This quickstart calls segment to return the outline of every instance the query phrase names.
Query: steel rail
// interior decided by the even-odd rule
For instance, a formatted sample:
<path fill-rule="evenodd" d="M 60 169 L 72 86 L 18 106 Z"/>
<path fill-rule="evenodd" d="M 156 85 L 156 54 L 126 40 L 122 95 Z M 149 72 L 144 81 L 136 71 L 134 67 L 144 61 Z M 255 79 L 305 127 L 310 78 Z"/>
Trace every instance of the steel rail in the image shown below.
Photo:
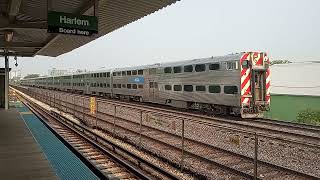
<path fill-rule="evenodd" d="M 146 176 L 141 170 L 134 167 L 125 161 L 118 157 L 112 152 L 107 150 L 99 144 L 90 139 L 79 132 L 76 131 L 72 128 L 72 127 L 76 127 L 80 128 L 83 131 L 81 132 L 85 132 L 89 133 L 97 139 L 98 138 L 115 149 L 119 150 L 138 160 L 138 162 L 142 163 L 156 170 L 167 177 L 171 179 L 179 179 L 178 177 L 171 173 L 166 171 L 163 169 L 147 161 L 140 157 L 125 149 L 118 145 L 108 141 L 103 137 L 102 136 L 97 134 L 90 129 L 82 125 L 77 124 L 71 121 L 67 122 L 72 124 L 71 128 L 66 123 L 67 120 L 64 118 L 65 122 L 61 121 L 55 116 L 53 116 L 44 110 L 40 107 L 32 103 L 33 105 L 38 107 L 30 107 L 30 105 L 26 104 L 24 104 L 34 111 L 36 115 L 39 115 L 40 120 L 41 118 L 41 113 L 37 112 L 36 108 L 37 109 L 42 109 L 43 113 L 45 113 L 73 131 L 83 138 L 85 139 L 96 147 L 100 150 L 104 152 L 109 156 L 115 159 L 115 161 L 121 164 L 122 165 L 131 172 L 133 172 L 138 177 L 142 179 L 150 179 L 150 177 Z M 43 120 L 41 121 L 45 123 L 46 127 L 47 126 L 54 131 L 55 131 L 48 123 Z M 92 164 L 94 166 L 91 162 L 88 163 Z M 57 133 L 56 131 L 55 134 Z"/>

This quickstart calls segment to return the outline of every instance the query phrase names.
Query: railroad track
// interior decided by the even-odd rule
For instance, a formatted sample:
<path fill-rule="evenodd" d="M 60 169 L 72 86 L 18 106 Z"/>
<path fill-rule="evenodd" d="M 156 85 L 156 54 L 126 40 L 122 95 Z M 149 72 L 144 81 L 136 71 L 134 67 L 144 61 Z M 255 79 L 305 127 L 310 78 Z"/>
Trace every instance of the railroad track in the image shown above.
<path fill-rule="evenodd" d="M 139 108 L 143 110 L 152 111 L 159 113 L 160 112 L 169 114 L 173 114 L 182 118 L 189 119 L 195 118 L 210 123 L 214 123 L 222 126 L 241 129 L 248 131 L 255 132 L 266 135 L 272 135 L 272 136 L 288 140 L 292 140 L 296 142 L 300 142 L 303 144 L 307 144 L 316 146 L 320 148 L 320 126 L 315 126 L 303 124 L 294 123 L 261 119 L 250 120 L 235 118 L 233 116 L 232 120 L 220 117 L 211 117 L 206 115 L 194 113 L 183 111 L 173 110 L 172 108 L 164 106 L 158 107 L 151 104 L 142 103 L 132 103 L 98 97 L 98 101 L 102 101 L 107 102 L 121 106 L 134 107 L 134 109 Z M 81 97 L 85 97 L 87 96 L 77 95 Z"/>
<path fill-rule="evenodd" d="M 184 111 L 182 112 L 177 110 L 173 110 L 169 108 L 166 108 L 143 105 L 136 103 L 135 102 L 133 106 L 131 103 L 123 102 L 112 100 L 107 99 L 99 98 L 99 100 L 104 101 L 109 101 L 113 103 L 117 103 L 119 105 L 126 105 L 131 106 L 138 107 L 143 109 L 152 110 L 156 112 L 163 112 L 176 115 L 190 119 L 194 118 L 199 119 L 203 121 L 211 123 L 215 123 L 223 126 L 235 128 L 241 128 L 244 130 L 255 132 L 262 134 L 270 135 L 271 133 L 275 137 L 279 137 L 284 138 L 288 140 L 293 139 L 291 140 L 298 141 L 304 143 L 308 142 L 308 144 L 313 145 L 320 147 L 320 126 L 315 126 L 303 124 L 293 123 L 288 122 L 259 119 L 250 120 L 232 117 L 232 120 L 220 117 L 211 117 L 206 115 L 188 112 Z"/>
<path fill-rule="evenodd" d="M 320 145 L 320 126 L 309 125 L 305 124 L 296 123 L 281 121 L 277 121 L 265 119 L 260 119 L 250 120 L 233 117 L 228 118 L 218 117 L 213 117 L 200 113 L 192 112 L 188 112 L 184 110 L 175 110 L 174 108 L 162 105 L 155 105 L 150 103 L 146 103 L 126 102 L 112 99 L 108 99 L 97 96 L 98 100 L 103 101 L 109 102 L 121 106 L 129 106 L 157 112 L 161 112 L 168 113 L 184 117 L 195 118 L 199 118 L 204 121 L 219 123 L 219 125 L 234 125 L 240 128 L 245 128 L 248 130 L 255 132 L 268 133 L 268 131 L 278 134 L 279 132 L 283 134 L 290 136 L 303 138 L 302 141 L 308 141 L 308 142 Z M 85 95 L 78 95 L 76 96 L 83 97 L 90 97 Z M 59 91 L 61 93 L 65 93 L 60 91 Z M 304 139 L 309 138 L 311 139 Z M 253 128 L 249 129 L 248 128 Z"/>
<path fill-rule="evenodd" d="M 166 172 L 162 169 L 149 163 L 141 158 L 129 153 L 130 154 L 125 155 L 135 159 L 134 161 L 138 162 L 138 168 L 132 162 L 120 157 L 120 155 L 115 152 L 115 150 L 119 151 L 124 150 L 117 146 L 112 146 L 113 150 L 109 150 L 105 147 L 98 143 L 98 139 L 103 140 L 104 138 L 95 134 L 87 128 L 61 117 L 60 115 L 54 112 L 48 112 L 35 103 L 28 101 L 20 96 L 19 99 L 33 112 L 42 119 L 42 121 L 54 134 L 58 135 L 60 140 L 61 140 L 87 164 L 101 179 L 178 179 L 178 177 L 168 172 Z M 141 163 L 145 166 L 147 165 L 157 172 L 152 174 L 151 174 L 141 169 Z M 125 150 L 120 153 L 125 153 Z M 156 174 L 158 177 L 153 176 Z"/>
<path fill-rule="evenodd" d="M 184 152 L 187 159 L 197 158 L 196 159 L 206 163 L 209 168 L 223 167 L 223 169 L 230 173 L 243 177 L 250 178 L 254 178 L 253 171 L 254 171 L 253 158 L 221 148 L 196 141 L 192 139 L 185 138 L 186 149 Z M 303 178 L 312 179 L 318 177 L 301 172 L 298 172 L 289 168 L 262 161 L 258 161 L 259 165 L 258 171 L 259 173 L 259 178 L 286 177 L 290 179 L 295 178 Z M 142 128 L 147 132 L 151 132 L 148 134 L 142 134 L 143 137 L 158 144 L 161 148 L 170 147 L 173 152 L 181 152 L 181 147 L 177 146 L 181 137 L 170 133 L 146 126 Z M 184 118 L 191 122 L 193 118 L 204 118 L 203 116 L 190 113 L 181 112 L 177 112 L 174 110 L 163 109 L 158 107 L 145 107 L 145 105 L 135 104 L 133 108 L 132 103 L 120 102 L 112 100 L 99 99 L 99 101 L 133 109 L 138 109 L 154 113 L 158 115 L 169 116 L 172 114 L 181 118 L 187 115 L 190 118 Z M 128 121 L 127 119 L 116 117 L 123 122 L 115 126 L 124 134 L 132 133 L 132 136 L 142 136 L 139 133 L 139 128 L 141 131 L 141 125 L 135 122 Z M 76 105 L 66 102 L 64 105 L 60 102 L 55 105 L 65 109 L 74 106 L 73 110 L 80 113 L 81 106 Z M 109 128 L 114 126 L 113 121 L 107 122 L 103 119 L 99 118 L 101 122 L 103 121 L 109 125 L 104 127 L 106 131 L 107 128 L 110 133 L 115 130 L 108 129 Z M 291 135 L 290 139 L 292 142 L 292 136 L 298 136 L 302 137 L 301 134 L 292 132 L 292 133 L 285 132 L 281 134 Z M 204 117 L 208 119 L 199 121 L 205 124 L 212 125 L 211 117 Z M 192 149 L 187 147 L 200 147 L 202 153 L 195 153 Z M 238 126 L 245 127 L 252 126 L 248 122 L 244 121 Z M 108 114 L 103 114 L 104 117 L 110 116 L 110 118 L 115 118 Z M 256 130 L 264 128 L 255 125 Z M 230 123 L 230 121 L 226 121 L 222 119 L 221 122 Z M 318 145 L 313 143 L 309 144 L 313 147 Z M 300 141 L 294 143 L 308 144 Z M 282 132 L 278 129 L 272 132 Z M 215 157 L 209 156 L 215 154 L 219 155 Z M 84 97 L 77 95 L 78 98 Z M 233 128 L 231 125 L 227 128 Z M 217 167 L 212 167 L 213 164 Z M 226 128 L 224 125 L 222 128 Z M 124 138 L 128 138 L 128 135 Z M 315 136 L 310 138 L 316 138 Z M 162 141 L 163 138 L 166 141 Z M 238 124 L 238 122 L 233 122 Z"/>

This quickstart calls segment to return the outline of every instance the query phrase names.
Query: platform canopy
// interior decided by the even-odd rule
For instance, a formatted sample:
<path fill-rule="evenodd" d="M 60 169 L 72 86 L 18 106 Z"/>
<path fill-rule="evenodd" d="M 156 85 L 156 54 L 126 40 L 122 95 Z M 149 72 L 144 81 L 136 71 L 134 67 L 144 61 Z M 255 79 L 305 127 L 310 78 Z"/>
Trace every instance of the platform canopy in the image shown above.
<path fill-rule="evenodd" d="M 93 15 L 94 9 L 94 0 L 0 0 L 0 56 L 4 56 L 5 52 L 10 56 L 17 56 L 30 57 L 39 55 L 55 57 L 73 50 L 97 38 L 107 34 L 115 30 L 141 18 L 176 2 L 178 0 L 96 0 L 98 7 L 96 15 L 98 16 L 98 33 L 91 36 L 83 36 L 47 33 L 47 18 L 48 10 L 53 11 L 77 14 L 78 15 Z"/>

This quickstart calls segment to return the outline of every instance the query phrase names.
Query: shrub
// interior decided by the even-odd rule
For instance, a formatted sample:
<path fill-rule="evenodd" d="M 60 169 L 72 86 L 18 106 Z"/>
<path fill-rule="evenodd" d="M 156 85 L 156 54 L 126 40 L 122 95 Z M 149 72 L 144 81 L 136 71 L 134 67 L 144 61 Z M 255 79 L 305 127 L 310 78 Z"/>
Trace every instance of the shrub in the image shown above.
<path fill-rule="evenodd" d="M 297 122 L 303 123 L 316 125 L 320 125 L 320 110 L 305 109 L 307 110 L 300 111 L 297 116 Z"/>

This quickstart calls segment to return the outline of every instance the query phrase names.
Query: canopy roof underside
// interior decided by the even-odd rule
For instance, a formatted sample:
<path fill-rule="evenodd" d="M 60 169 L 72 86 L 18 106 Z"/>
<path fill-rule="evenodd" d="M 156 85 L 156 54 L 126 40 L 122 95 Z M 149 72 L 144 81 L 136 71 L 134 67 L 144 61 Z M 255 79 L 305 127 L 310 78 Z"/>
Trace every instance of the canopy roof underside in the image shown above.
<path fill-rule="evenodd" d="M 178 0 L 98 0 L 98 11 L 97 15 L 99 20 L 98 29 L 99 33 L 91 36 L 82 36 L 58 34 L 53 34 L 47 33 L 47 9 L 54 11 L 87 15 L 93 15 L 94 7 L 94 0 L 0 0 L 0 56 L 3 56 L 6 51 L 9 56 L 22 56 L 27 57 L 39 55 L 55 57 L 73 50 L 93 40 L 109 33 L 141 18 L 176 2 Z M 5 35 L 8 31 L 13 33 L 12 40 L 9 42 L 5 41 Z"/>

